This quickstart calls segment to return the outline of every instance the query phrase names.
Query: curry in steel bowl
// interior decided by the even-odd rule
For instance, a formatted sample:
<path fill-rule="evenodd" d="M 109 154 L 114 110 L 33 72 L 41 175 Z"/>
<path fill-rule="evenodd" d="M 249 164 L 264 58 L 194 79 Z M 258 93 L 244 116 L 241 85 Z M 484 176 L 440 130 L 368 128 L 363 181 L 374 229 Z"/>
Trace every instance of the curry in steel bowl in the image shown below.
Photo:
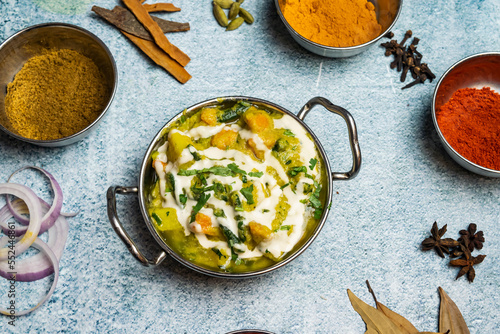
<path fill-rule="evenodd" d="M 174 123 L 164 130 L 150 157 L 152 166 L 147 177 L 145 203 L 152 225 L 162 240 L 181 257 L 190 262 L 209 270 L 236 273 L 257 271 L 275 264 L 300 247 L 313 233 L 329 204 L 326 200 L 327 179 L 324 162 L 310 134 L 296 119 L 282 112 L 251 101 L 237 100 L 222 101 L 202 107 L 189 114 L 184 114 Z"/>

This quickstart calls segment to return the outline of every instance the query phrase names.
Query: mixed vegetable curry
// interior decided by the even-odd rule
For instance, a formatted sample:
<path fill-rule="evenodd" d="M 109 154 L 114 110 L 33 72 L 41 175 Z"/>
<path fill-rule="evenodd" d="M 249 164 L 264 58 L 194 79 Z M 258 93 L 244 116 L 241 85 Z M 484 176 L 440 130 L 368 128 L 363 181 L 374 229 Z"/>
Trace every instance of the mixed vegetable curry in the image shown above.
<path fill-rule="evenodd" d="M 249 272 L 267 267 L 282 259 L 307 239 L 323 215 L 325 174 L 323 163 L 311 137 L 301 124 L 292 117 L 281 112 L 242 101 L 222 102 L 216 105 L 202 108 L 191 115 L 183 115 L 174 125 L 167 129 L 151 158 L 155 174 L 147 202 L 148 211 L 154 226 L 163 240 L 182 257 L 200 266 L 218 271 L 235 272 Z"/>

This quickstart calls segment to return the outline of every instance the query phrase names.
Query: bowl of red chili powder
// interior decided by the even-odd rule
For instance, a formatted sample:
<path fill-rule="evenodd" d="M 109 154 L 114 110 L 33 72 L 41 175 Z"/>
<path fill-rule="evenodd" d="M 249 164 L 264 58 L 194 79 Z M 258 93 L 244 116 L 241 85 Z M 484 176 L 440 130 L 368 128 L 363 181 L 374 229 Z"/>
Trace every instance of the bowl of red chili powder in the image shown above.
<path fill-rule="evenodd" d="M 500 53 L 483 53 L 470 56 L 456 63 L 442 76 L 435 89 L 432 106 L 432 114 L 434 125 L 446 151 L 458 164 L 472 172 L 489 177 L 500 177 Z"/>

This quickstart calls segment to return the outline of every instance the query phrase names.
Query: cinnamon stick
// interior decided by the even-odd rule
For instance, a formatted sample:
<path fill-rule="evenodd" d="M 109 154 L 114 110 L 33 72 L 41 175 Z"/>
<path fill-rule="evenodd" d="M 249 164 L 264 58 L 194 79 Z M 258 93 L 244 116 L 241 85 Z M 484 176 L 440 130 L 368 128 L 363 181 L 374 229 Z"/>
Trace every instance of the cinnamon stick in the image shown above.
<path fill-rule="evenodd" d="M 121 30 L 146 40 L 153 41 L 153 39 L 149 33 L 129 10 L 123 7 L 117 6 L 111 10 L 97 6 L 93 6 L 91 10 L 101 17 Z M 186 31 L 190 30 L 189 23 L 180 23 L 166 20 L 153 16 L 152 17 L 158 24 L 164 33 Z"/>
<path fill-rule="evenodd" d="M 157 3 L 155 4 L 144 4 L 143 7 L 149 12 L 159 12 L 163 11 L 166 12 L 177 12 L 182 10 L 171 3 Z"/>
<path fill-rule="evenodd" d="M 164 68 L 168 72 L 176 79 L 183 84 L 190 80 L 191 76 L 178 62 L 174 60 L 169 56 L 153 42 L 146 40 L 140 38 L 128 33 L 124 31 L 120 31 L 128 38 L 147 55 L 158 65 Z"/>
<path fill-rule="evenodd" d="M 172 58 L 177 61 L 180 65 L 185 66 L 189 63 L 190 59 L 187 55 L 178 48 L 175 45 L 171 44 L 158 25 L 151 17 L 147 11 L 140 2 L 139 0 L 122 0 L 123 2 L 130 10 L 142 24 L 151 34 L 156 44 L 168 54 Z"/>

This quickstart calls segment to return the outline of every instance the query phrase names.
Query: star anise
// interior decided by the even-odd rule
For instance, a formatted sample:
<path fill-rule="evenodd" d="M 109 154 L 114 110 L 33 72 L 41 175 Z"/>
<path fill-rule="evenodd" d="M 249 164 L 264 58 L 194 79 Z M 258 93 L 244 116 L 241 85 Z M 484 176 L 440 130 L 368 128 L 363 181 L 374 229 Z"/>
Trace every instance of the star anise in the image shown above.
<path fill-rule="evenodd" d="M 468 248 L 471 253 L 475 247 L 475 249 L 479 250 L 483 248 L 483 244 L 485 241 L 483 231 L 480 231 L 476 232 L 477 228 L 476 224 L 472 223 L 471 223 L 468 228 L 467 230 L 462 230 L 459 232 L 461 236 L 458 240 L 460 243 L 466 245 L 467 242 L 468 244 Z M 468 242 L 465 241 L 467 240 Z"/>
<path fill-rule="evenodd" d="M 444 234 L 445 234 L 447 229 L 447 225 L 444 225 L 440 230 L 435 221 L 431 230 L 431 236 L 423 240 L 422 245 L 422 250 L 426 251 L 432 249 L 434 249 L 437 254 L 444 259 L 444 253 L 449 254 L 450 252 L 450 248 L 454 247 L 459 246 L 459 242 L 453 239 L 449 238 L 441 239 Z"/>
<path fill-rule="evenodd" d="M 462 258 L 450 261 L 450 266 L 462 267 L 458 274 L 456 278 L 457 279 L 467 273 L 468 282 L 472 283 L 475 277 L 475 271 L 473 266 L 482 262 L 487 255 L 478 255 L 477 257 L 473 257 L 468 247 L 462 245 L 463 256 Z"/>

